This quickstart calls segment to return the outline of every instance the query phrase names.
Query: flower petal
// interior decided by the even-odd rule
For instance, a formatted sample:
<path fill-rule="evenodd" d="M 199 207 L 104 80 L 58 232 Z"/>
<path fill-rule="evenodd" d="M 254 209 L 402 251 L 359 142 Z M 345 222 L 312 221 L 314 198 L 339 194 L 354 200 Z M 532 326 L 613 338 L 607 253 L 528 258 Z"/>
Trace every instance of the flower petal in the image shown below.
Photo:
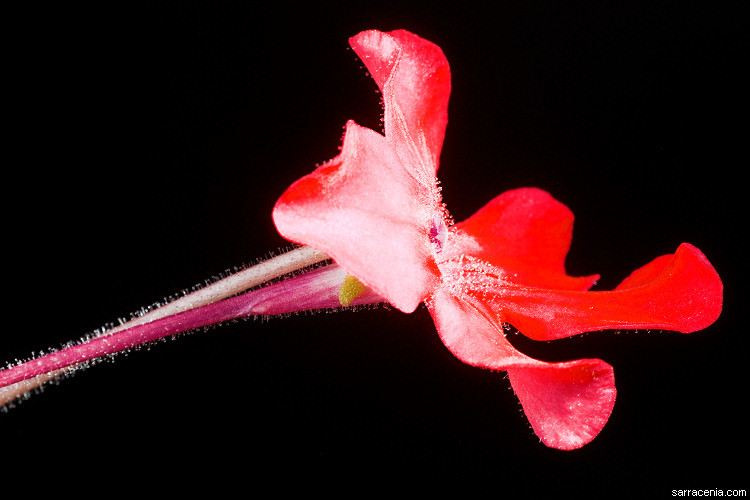
<path fill-rule="evenodd" d="M 599 359 L 584 359 L 560 363 L 547 363 L 527 357 L 515 349 L 507 340 L 500 325 L 491 312 L 486 310 L 480 301 L 473 300 L 469 295 L 459 298 L 445 287 L 436 292 L 428 304 L 439 334 L 445 345 L 461 360 L 472 365 L 491 369 L 507 371 L 513 388 L 534 431 L 547 446 L 567 450 L 578 448 L 593 440 L 606 423 L 612 411 L 616 396 L 613 368 Z"/>
<path fill-rule="evenodd" d="M 616 397 L 613 368 L 602 360 L 594 359 L 583 359 L 575 361 L 560 363 L 549 363 L 543 366 L 508 368 L 508 375 L 515 393 L 522 405 L 525 413 L 537 435 L 549 447 L 565 450 L 577 449 L 593 440 L 605 426 L 613 409 Z"/>
<path fill-rule="evenodd" d="M 570 248 L 574 216 L 568 208 L 543 190 L 535 188 L 522 188 L 505 192 L 492 200 L 468 219 L 453 226 L 454 236 L 450 250 L 445 255 L 446 260 L 461 255 L 470 255 L 484 260 L 502 269 L 508 280 L 520 285 L 566 290 L 587 290 L 598 279 L 598 275 L 583 277 L 569 277 L 565 269 L 565 259 Z"/>
<path fill-rule="evenodd" d="M 688 333 L 706 328 L 716 320 L 721 312 L 723 288 L 720 278 L 705 256 L 695 246 L 685 243 L 680 245 L 674 255 L 660 257 L 635 272 L 614 291 L 583 292 L 526 287 L 508 286 L 499 281 L 494 291 L 485 292 L 483 296 L 500 320 L 509 322 L 527 336 L 536 340 L 551 340 L 593 330 L 623 328 L 630 329 L 647 328 L 664 329 Z"/>
<path fill-rule="evenodd" d="M 292 185 L 277 202 L 273 215 L 278 230 L 284 237 L 325 252 L 350 273 L 402 311 L 411 313 L 438 282 L 439 272 L 433 259 L 430 235 L 435 213 L 442 210 L 435 175 L 447 119 L 447 104 L 450 91 L 450 74 L 447 62 L 439 47 L 408 32 L 401 30 L 389 34 L 376 31 L 364 31 L 350 40 L 351 45 L 367 66 L 383 93 L 386 127 L 386 137 L 349 122 L 340 155 Z"/>
<path fill-rule="evenodd" d="M 273 212 L 273 219 L 280 234 L 286 238 L 324 252 L 350 273 L 402 311 L 411 313 L 437 283 L 438 271 L 434 262 L 428 233 L 432 223 L 431 205 L 438 204 L 436 186 L 426 186 L 414 178 L 387 144 L 384 136 L 349 121 L 340 155 L 293 184 L 278 200 Z"/>
<path fill-rule="evenodd" d="M 386 33 L 370 29 L 350 38 L 350 44 L 365 65 L 382 92 L 384 109 L 385 135 L 392 142 L 403 162 L 412 167 L 420 166 L 420 172 L 416 175 L 425 176 L 430 179 L 435 176 L 447 122 L 447 111 L 451 85 L 449 65 L 441 49 L 436 45 L 405 30 L 399 30 Z"/>

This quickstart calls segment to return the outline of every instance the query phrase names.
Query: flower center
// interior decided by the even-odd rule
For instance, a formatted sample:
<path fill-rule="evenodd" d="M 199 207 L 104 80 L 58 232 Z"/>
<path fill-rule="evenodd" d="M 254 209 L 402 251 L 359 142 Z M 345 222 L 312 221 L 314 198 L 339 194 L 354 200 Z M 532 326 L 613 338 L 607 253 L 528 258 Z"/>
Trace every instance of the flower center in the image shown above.
<path fill-rule="evenodd" d="M 448 230 L 443 217 L 442 213 L 437 213 L 433 218 L 431 227 L 429 233 L 430 242 L 432 243 L 434 252 L 438 254 L 441 252 L 446 242 Z"/>

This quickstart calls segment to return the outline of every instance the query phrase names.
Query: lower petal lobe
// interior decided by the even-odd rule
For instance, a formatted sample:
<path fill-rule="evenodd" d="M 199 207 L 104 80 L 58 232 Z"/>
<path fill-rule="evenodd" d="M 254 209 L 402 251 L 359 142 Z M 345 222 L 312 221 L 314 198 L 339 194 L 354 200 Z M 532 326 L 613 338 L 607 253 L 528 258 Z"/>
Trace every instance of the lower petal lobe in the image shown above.
<path fill-rule="evenodd" d="M 613 368 L 603 361 L 596 359 L 584 359 L 560 363 L 549 363 L 529 358 L 515 349 L 506 339 L 501 325 L 494 319 L 492 311 L 487 309 L 481 302 L 469 297 L 459 297 L 442 288 L 432 298 L 428 304 L 439 334 L 445 345 L 461 360 L 472 365 L 490 369 L 507 371 L 513 388 L 535 433 L 547 446 L 566 450 L 578 448 L 591 441 L 605 425 L 612 411 L 616 396 Z"/>

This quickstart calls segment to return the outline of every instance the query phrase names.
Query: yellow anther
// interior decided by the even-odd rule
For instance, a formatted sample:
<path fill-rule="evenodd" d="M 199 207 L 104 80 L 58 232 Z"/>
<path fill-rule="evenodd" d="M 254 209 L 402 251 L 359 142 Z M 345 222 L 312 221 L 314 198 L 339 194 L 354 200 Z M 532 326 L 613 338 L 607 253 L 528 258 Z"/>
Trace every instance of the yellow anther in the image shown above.
<path fill-rule="evenodd" d="M 339 300 L 342 306 L 349 306 L 353 300 L 362 294 L 366 288 L 358 279 L 353 276 L 347 274 L 343 282 L 339 291 Z"/>

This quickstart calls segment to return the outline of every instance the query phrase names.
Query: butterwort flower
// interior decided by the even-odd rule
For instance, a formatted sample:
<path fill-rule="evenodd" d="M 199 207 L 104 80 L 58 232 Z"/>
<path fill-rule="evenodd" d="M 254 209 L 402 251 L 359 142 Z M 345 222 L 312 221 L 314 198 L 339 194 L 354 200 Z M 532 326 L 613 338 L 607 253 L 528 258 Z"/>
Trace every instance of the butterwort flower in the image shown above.
<path fill-rule="evenodd" d="M 241 317 L 385 302 L 409 314 L 425 302 L 444 343 L 461 361 L 480 367 L 506 371 L 534 431 L 549 446 L 562 449 L 578 448 L 595 437 L 608 420 L 615 401 L 613 368 L 600 359 L 584 359 L 551 364 L 524 356 L 505 339 L 504 326 L 509 323 L 532 338 L 550 340 L 592 330 L 610 328 L 658 328 L 689 332 L 707 327 L 721 311 L 722 284 L 708 261 L 695 247 L 683 243 L 673 255 L 660 257 L 638 270 L 612 292 L 588 292 L 598 276 L 568 277 L 564 263 L 572 235 L 573 214 L 546 192 L 532 188 L 504 192 L 467 220 L 454 225 L 442 202 L 436 175 L 446 124 L 451 72 L 441 48 L 405 30 L 388 33 L 365 31 L 349 41 L 382 91 L 384 110 L 384 134 L 347 122 L 341 153 L 292 185 L 279 199 L 272 214 L 281 235 L 305 246 L 240 272 L 110 330 L 35 359 L 19 362 L 0 372 L 0 402 L 6 402 L 73 367 L 172 334 Z"/>
<path fill-rule="evenodd" d="M 613 409 L 616 393 L 612 366 L 596 358 L 550 364 L 527 357 L 512 346 L 505 337 L 504 325 L 509 323 L 533 339 L 550 340 L 603 328 L 662 328 L 689 333 L 707 327 L 719 316 L 722 300 L 722 281 L 701 251 L 685 243 L 672 255 L 660 257 L 639 269 L 612 292 L 588 292 L 599 276 L 570 277 L 564 269 L 572 235 L 573 215 L 565 206 L 540 189 L 517 189 L 498 196 L 469 219 L 454 225 L 441 201 L 436 175 L 447 119 L 450 78 L 449 66 L 439 47 L 405 30 L 389 32 L 365 31 L 349 40 L 382 92 L 384 111 L 384 135 L 349 121 L 339 155 L 292 185 L 278 201 L 272 216 L 280 233 L 291 240 L 323 251 L 364 285 L 404 312 L 413 312 L 421 301 L 427 304 L 443 343 L 462 361 L 476 366 L 505 371 L 537 436 L 548 446 L 561 449 L 579 448 L 594 438 L 605 425 Z"/>

